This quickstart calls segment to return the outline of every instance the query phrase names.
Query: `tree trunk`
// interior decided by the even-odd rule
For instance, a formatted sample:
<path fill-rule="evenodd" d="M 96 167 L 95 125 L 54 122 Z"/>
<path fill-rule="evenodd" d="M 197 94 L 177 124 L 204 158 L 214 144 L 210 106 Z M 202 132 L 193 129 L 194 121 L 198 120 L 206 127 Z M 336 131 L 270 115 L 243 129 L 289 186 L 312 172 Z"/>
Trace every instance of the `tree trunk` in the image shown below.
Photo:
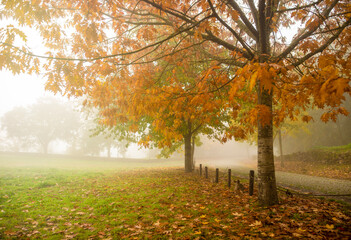
<path fill-rule="evenodd" d="M 259 80 L 257 84 L 258 100 L 258 104 L 267 106 L 269 110 L 269 122 L 263 125 L 259 114 L 258 123 L 258 197 L 259 203 L 265 206 L 273 205 L 278 203 L 278 199 L 276 185 L 274 162 L 273 147 L 273 120 L 272 109 L 273 104 L 272 99 L 272 89 L 264 89 L 264 85 L 263 87 Z M 269 42 L 270 34 L 272 29 L 269 24 L 269 20 L 267 18 L 271 13 L 270 11 L 273 3 L 262 0 L 258 0 L 258 40 L 257 44 L 259 55 L 259 63 L 268 63 L 270 54 L 270 40 Z"/>
<path fill-rule="evenodd" d="M 45 142 L 42 144 L 43 152 L 44 154 L 48 154 L 49 142 Z"/>
<path fill-rule="evenodd" d="M 279 143 L 280 153 L 281 167 L 284 167 L 284 157 L 283 152 L 282 139 L 281 134 L 281 130 L 280 128 L 278 133 L 279 135 Z"/>
<path fill-rule="evenodd" d="M 191 134 L 189 134 L 184 137 L 185 147 L 185 172 L 192 172 L 193 168 L 192 167 L 192 146 L 191 141 L 192 139 Z"/>
<path fill-rule="evenodd" d="M 111 158 L 111 146 L 107 146 L 107 150 L 108 158 Z"/>
<path fill-rule="evenodd" d="M 258 101 L 259 104 L 267 106 L 270 110 L 271 116 L 270 120 L 268 124 L 263 125 L 259 118 L 258 125 L 258 198 L 261 205 L 268 206 L 273 205 L 278 203 L 278 199 L 276 186 L 275 171 L 274 165 L 273 144 L 273 135 L 272 112 L 272 94 L 265 90 L 259 88 Z"/>
<path fill-rule="evenodd" d="M 344 139 L 343 134 L 341 130 L 340 121 L 338 118 L 335 123 L 337 127 L 340 138 L 340 145 L 344 145 L 348 143 L 347 140 L 345 143 Z"/>
<path fill-rule="evenodd" d="M 195 145 L 195 136 L 192 137 L 191 153 L 192 171 L 193 170 L 195 170 L 195 161 L 194 157 Z"/>

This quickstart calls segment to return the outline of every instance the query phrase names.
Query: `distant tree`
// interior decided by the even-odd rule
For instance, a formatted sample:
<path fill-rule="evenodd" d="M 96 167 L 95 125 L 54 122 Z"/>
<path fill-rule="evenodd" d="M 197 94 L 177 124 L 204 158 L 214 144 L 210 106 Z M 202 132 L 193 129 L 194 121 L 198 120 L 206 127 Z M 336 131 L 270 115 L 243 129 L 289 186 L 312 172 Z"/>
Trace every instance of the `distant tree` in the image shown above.
<path fill-rule="evenodd" d="M 49 145 L 52 141 L 60 139 L 60 140 L 69 141 L 77 132 L 80 125 L 79 113 L 75 111 L 68 105 L 60 102 L 52 98 L 42 98 L 36 103 L 28 107 L 18 107 L 6 113 L 1 120 L 2 126 L 6 132 L 8 138 L 16 139 L 16 141 L 24 143 L 30 142 L 32 145 L 36 144 L 40 145 L 43 153 L 47 154 Z"/>
<path fill-rule="evenodd" d="M 117 150 L 120 156 L 125 157 L 128 147 L 132 139 L 128 137 L 122 137 L 120 133 L 116 129 L 107 131 L 108 130 L 104 127 L 97 124 L 98 119 L 90 120 L 92 114 L 95 117 L 94 113 L 87 113 L 87 109 L 85 109 L 86 119 L 82 124 L 81 128 L 79 133 L 73 142 L 71 147 L 70 152 L 74 154 L 84 155 L 99 156 L 102 152 L 106 151 L 108 157 L 110 158 L 113 150 Z M 94 112 L 92 108 L 88 110 Z"/>
<path fill-rule="evenodd" d="M 27 126 L 24 125 L 28 123 L 24 120 L 26 117 L 27 109 L 23 107 L 17 107 L 12 110 L 8 112 L 2 117 L 1 122 L 1 127 L 5 135 L 3 142 L 3 146 L 4 144 L 7 151 L 8 150 L 17 152 L 21 151 L 26 150 L 31 146 L 36 145 L 33 141 L 33 137 L 29 135 L 28 130 L 29 130 Z"/>
<path fill-rule="evenodd" d="M 126 140 L 119 140 L 121 141 L 116 140 L 115 142 L 115 146 L 117 150 L 118 157 L 126 158 L 126 154 L 129 146 L 130 144 L 131 143 Z"/>

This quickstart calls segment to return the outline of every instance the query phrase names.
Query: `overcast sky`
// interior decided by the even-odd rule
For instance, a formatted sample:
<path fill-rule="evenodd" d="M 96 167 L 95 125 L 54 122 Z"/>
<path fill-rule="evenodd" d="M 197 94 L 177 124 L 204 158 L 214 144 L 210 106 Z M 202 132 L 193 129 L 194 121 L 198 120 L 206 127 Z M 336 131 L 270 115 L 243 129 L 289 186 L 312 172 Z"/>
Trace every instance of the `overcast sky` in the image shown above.
<path fill-rule="evenodd" d="M 44 87 L 45 82 L 43 78 L 39 76 L 35 75 L 14 75 L 10 72 L 6 70 L 2 70 L 0 73 L 0 116 L 11 109 L 16 106 L 21 106 L 31 104 L 35 102 L 39 98 L 47 96 L 55 96 L 51 93 L 45 92 Z M 30 48 L 33 53 L 37 54 L 44 55 L 47 50 L 43 47 L 42 40 L 38 33 L 35 30 L 28 27 L 19 27 L 21 29 L 26 33 L 28 42 L 25 44 Z M 2 19 L 0 22 L 2 26 L 9 25 L 14 25 L 18 28 L 17 24 L 13 21 L 7 20 Z M 19 41 L 15 41 L 15 45 L 22 46 L 23 42 Z"/>
<path fill-rule="evenodd" d="M 47 96 L 54 96 L 54 94 L 49 92 L 45 91 L 44 86 L 44 80 L 40 76 L 32 75 L 24 75 L 26 74 L 18 75 L 14 75 L 10 72 L 6 71 L 0 71 L 0 115 L 2 115 L 16 106 L 21 106 L 31 104 L 35 102 L 39 98 Z"/>

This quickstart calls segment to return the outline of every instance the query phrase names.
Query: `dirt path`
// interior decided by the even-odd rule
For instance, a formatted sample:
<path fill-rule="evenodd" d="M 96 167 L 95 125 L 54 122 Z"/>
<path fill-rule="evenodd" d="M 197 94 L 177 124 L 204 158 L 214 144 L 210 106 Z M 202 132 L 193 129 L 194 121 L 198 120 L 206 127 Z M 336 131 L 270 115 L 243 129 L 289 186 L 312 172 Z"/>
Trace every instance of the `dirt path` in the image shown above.
<path fill-rule="evenodd" d="M 293 173 L 283 172 L 277 171 L 276 174 L 277 185 L 284 188 L 288 188 L 302 193 L 320 195 L 342 195 L 351 194 L 351 181 L 347 180 L 342 180 L 311 176 Z M 212 163 L 204 161 L 203 164 L 212 168 L 219 168 L 224 170 L 230 168 L 232 169 L 232 173 L 241 177 L 248 178 L 250 168 L 251 169 L 257 171 L 257 169 L 252 167 L 247 167 L 235 165 L 231 164 L 226 161 L 217 161 Z M 324 196 L 331 198 L 344 201 L 351 204 L 351 196 Z"/>

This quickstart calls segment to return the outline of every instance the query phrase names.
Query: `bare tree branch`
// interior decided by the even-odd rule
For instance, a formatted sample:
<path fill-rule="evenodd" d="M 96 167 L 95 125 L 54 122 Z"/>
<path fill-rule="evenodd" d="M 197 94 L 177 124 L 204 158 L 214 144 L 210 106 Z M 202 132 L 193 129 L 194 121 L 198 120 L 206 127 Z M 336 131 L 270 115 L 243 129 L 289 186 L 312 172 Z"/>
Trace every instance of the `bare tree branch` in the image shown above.
<path fill-rule="evenodd" d="M 300 6 L 299 3 L 296 7 L 292 8 L 279 10 L 276 12 L 281 13 L 282 13 L 290 11 L 294 11 L 308 8 L 315 6 L 322 2 L 324 0 L 319 0 L 310 4 Z"/>
<path fill-rule="evenodd" d="M 236 47 L 233 45 L 219 38 L 212 34 L 212 32 L 208 31 L 206 31 L 207 35 L 203 34 L 202 37 L 205 39 L 209 40 L 222 46 L 229 50 L 234 51 L 236 51 L 242 54 L 245 58 L 250 59 L 252 58 L 252 55 L 251 55 L 246 52 L 245 52 L 240 48 Z"/>
<path fill-rule="evenodd" d="M 298 66 L 303 63 L 310 58 L 315 55 L 321 52 L 331 45 L 334 40 L 336 40 L 345 28 L 351 25 L 351 18 L 349 18 L 338 30 L 334 35 L 330 38 L 321 46 L 314 51 L 306 55 L 302 58 L 301 58 L 296 62 L 292 64 L 294 67 Z"/>
<path fill-rule="evenodd" d="M 254 55 L 251 51 L 249 47 L 248 47 L 246 43 L 235 31 L 235 30 L 230 27 L 224 20 L 220 18 L 215 9 L 211 1 L 212 0 L 207 0 L 214 15 L 221 23 L 223 25 L 230 31 L 241 44 L 246 51 L 246 57 L 248 54 L 250 60 Z"/>
<path fill-rule="evenodd" d="M 162 6 L 154 2 L 147 0 L 141 0 L 141 1 L 146 3 L 154 7 L 159 10 L 172 15 L 189 23 L 194 24 L 194 21 L 190 19 L 183 14 L 176 13 L 168 9 L 163 8 Z"/>
<path fill-rule="evenodd" d="M 253 26 L 247 18 L 245 14 L 240 7 L 236 2 L 235 0 L 228 0 L 229 5 L 233 7 L 233 9 L 237 11 L 239 13 L 240 17 L 247 27 L 252 33 L 256 38 L 257 40 L 258 38 L 258 32 Z"/>
<path fill-rule="evenodd" d="M 256 27 L 258 27 L 258 12 L 253 0 L 247 0 L 248 3 L 250 7 L 251 11 L 252 12 Z"/>
<path fill-rule="evenodd" d="M 317 25 L 311 27 L 310 25 L 306 26 L 306 28 L 302 31 L 301 35 L 297 36 L 291 43 L 277 58 L 278 59 L 282 59 L 286 57 L 300 42 L 310 36 L 317 30 L 321 23 L 325 21 L 327 18 L 332 9 L 333 9 L 339 0 L 334 0 L 332 4 L 328 5 L 328 6 L 323 12 L 321 15 L 320 23 Z"/>

